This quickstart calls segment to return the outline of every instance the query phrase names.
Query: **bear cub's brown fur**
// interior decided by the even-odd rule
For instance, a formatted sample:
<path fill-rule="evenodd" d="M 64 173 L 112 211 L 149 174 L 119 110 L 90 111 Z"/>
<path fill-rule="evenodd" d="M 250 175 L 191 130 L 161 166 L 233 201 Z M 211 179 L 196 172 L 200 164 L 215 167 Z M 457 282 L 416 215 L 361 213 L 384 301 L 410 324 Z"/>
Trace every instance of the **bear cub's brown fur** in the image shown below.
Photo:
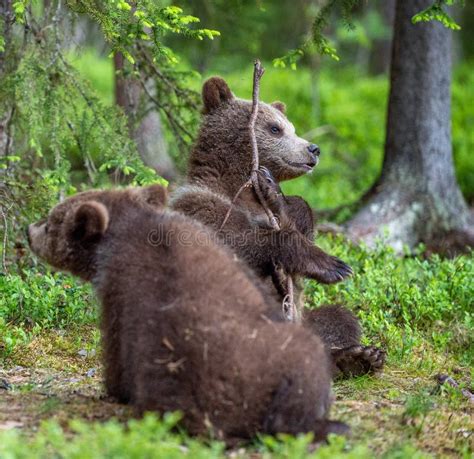
<path fill-rule="evenodd" d="M 197 140 L 192 150 L 188 166 L 188 184 L 176 190 L 170 203 L 173 208 L 193 217 L 215 230 L 219 230 L 238 190 L 250 177 L 252 157 L 248 124 L 252 102 L 235 98 L 224 80 L 216 77 L 207 80 L 203 88 L 204 115 Z M 287 274 L 309 277 L 323 283 L 339 282 L 351 274 L 351 268 L 341 260 L 326 253 L 317 247 L 298 229 L 300 216 L 305 220 L 308 213 L 300 208 L 307 205 L 301 198 L 293 197 L 284 201 L 285 217 L 280 215 L 281 231 L 274 231 L 269 225 L 267 217 L 253 190 L 246 188 L 232 206 L 232 211 L 223 229 L 227 244 L 262 277 L 272 276 L 275 264 L 282 267 Z M 318 150 L 316 146 L 297 136 L 293 126 L 282 112 L 284 104 L 278 103 L 272 105 L 260 102 L 255 129 L 261 167 L 269 174 L 259 173 L 261 185 L 268 190 L 267 180 L 273 176 L 277 182 L 296 177 L 311 170 L 318 162 Z M 275 199 L 269 204 L 277 214 L 281 214 L 283 200 Z"/>
<path fill-rule="evenodd" d="M 296 196 L 283 196 L 277 182 L 297 177 L 312 170 L 319 162 L 319 148 L 296 135 L 294 127 L 285 115 L 285 105 L 279 101 L 269 104 L 260 102 L 255 129 L 261 167 L 259 181 L 268 205 L 279 218 L 281 231 L 275 231 L 269 225 L 267 216 L 252 189 L 245 189 L 236 201 L 231 202 L 241 186 L 250 176 L 252 157 L 248 124 L 252 102 L 235 98 L 223 78 L 213 77 L 204 83 L 202 95 L 204 107 L 202 124 L 188 163 L 188 183 L 176 190 L 171 198 L 171 207 L 194 218 L 207 226 L 266 282 L 271 278 L 281 301 L 287 292 L 284 280 L 278 275 L 282 271 L 295 277 L 304 276 L 325 283 L 339 282 L 352 273 L 351 269 L 342 261 L 326 253 L 314 245 L 314 225 L 312 211 L 303 198 Z M 381 369 L 385 359 L 385 353 L 375 348 L 360 346 L 360 326 L 356 317 L 347 309 L 341 306 L 328 306 L 303 313 L 303 322 L 321 337 L 332 354 L 335 375 L 341 372 L 346 376 Z M 225 225 L 220 228 L 231 206 L 231 213 Z"/>
<path fill-rule="evenodd" d="M 205 227 L 183 215 L 164 209 L 165 191 L 159 185 L 147 188 L 118 191 L 94 191 L 82 193 L 68 199 L 53 209 L 46 220 L 29 226 L 29 239 L 32 250 L 52 265 L 92 282 L 102 303 L 102 326 L 107 389 L 110 394 L 134 405 L 140 414 L 147 409 L 162 412 L 179 410 L 184 413 L 184 424 L 192 434 L 210 433 L 226 440 L 252 438 L 258 431 L 270 434 L 313 432 L 316 439 L 323 439 L 330 432 L 345 432 L 345 424 L 326 420 L 331 399 L 331 376 L 325 348 L 315 335 L 295 324 L 270 321 L 266 313 L 275 306 L 268 304 L 257 285 L 259 281 L 225 249 L 209 241 L 209 232 Z"/>

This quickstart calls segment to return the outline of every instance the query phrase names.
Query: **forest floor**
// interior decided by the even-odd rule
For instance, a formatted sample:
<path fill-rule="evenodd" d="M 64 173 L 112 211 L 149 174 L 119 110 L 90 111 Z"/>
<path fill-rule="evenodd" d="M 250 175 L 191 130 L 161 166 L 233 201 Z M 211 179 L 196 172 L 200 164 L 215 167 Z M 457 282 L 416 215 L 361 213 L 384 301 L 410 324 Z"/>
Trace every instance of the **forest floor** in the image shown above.
<path fill-rule="evenodd" d="M 384 371 L 380 375 L 337 382 L 335 386 L 336 401 L 332 410 L 332 418 L 346 421 L 352 427 L 352 435 L 345 445 L 326 457 L 447 457 L 471 457 L 473 437 L 474 402 L 461 394 L 460 390 L 444 385 L 440 387 L 435 378 L 434 368 L 452 372 L 452 376 L 465 387 L 471 387 L 469 368 L 455 368 L 441 355 L 430 356 L 432 369 L 428 372 L 422 362 L 427 356 L 413 353 L 405 366 L 394 365 L 389 361 Z M 131 416 L 130 408 L 115 403 L 103 395 L 102 376 L 96 331 L 89 325 L 67 331 L 47 331 L 24 346 L 19 346 L 0 371 L 0 431 L 20 431 L 28 437 L 34 437 L 42 420 L 53 419 L 61 429 L 61 434 L 67 438 L 71 433 L 69 426 L 71 419 L 102 422 L 112 418 L 123 421 Z M 290 447 L 273 454 L 266 449 L 254 444 L 225 454 L 235 457 L 305 457 L 300 448 Z M 205 452 L 211 446 L 203 444 L 201 454 Z M 317 451 L 307 456 L 320 457 Z M 21 448 L 14 441 L 11 448 Z"/>
<path fill-rule="evenodd" d="M 241 448 L 226 451 L 222 443 L 208 438 L 194 439 L 176 427 L 178 415 L 148 416 L 141 420 L 134 420 L 130 409 L 107 398 L 103 392 L 98 319 L 99 306 L 91 288 L 68 275 L 52 272 L 41 266 L 29 267 L 0 277 L 0 433 L 0 459 L 40 459 L 54 457 L 71 459 L 134 458 L 182 458 L 203 459 L 233 457 L 308 459 L 313 458 L 388 459 L 438 457 L 472 458 L 474 450 L 474 402 L 461 392 L 473 392 L 474 384 L 474 253 L 452 259 L 416 256 L 399 257 L 383 245 L 370 251 L 329 236 L 318 237 L 318 245 L 352 265 L 355 275 L 345 282 L 329 286 L 307 281 L 305 292 L 308 308 L 326 304 L 344 304 L 358 315 L 364 332 L 363 344 L 381 347 L 387 351 L 387 364 L 381 374 L 338 381 L 333 385 L 336 398 L 330 418 L 346 422 L 353 432 L 349 438 L 331 437 L 328 444 L 314 448 L 310 436 L 261 437 Z M 460 385 L 459 389 L 436 381 L 439 374 L 449 375 Z"/>

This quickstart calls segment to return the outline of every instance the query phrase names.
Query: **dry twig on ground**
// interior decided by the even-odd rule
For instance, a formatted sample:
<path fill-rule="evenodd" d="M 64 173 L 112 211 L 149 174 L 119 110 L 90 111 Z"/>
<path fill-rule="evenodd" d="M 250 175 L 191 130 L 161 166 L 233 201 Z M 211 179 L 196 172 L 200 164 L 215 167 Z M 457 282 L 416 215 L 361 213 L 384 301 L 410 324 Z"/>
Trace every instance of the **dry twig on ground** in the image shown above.
<path fill-rule="evenodd" d="M 435 377 L 440 387 L 442 384 L 446 384 L 460 391 L 463 396 L 468 398 L 472 404 L 473 402 L 474 404 L 474 394 L 469 390 L 465 388 L 461 388 L 457 381 L 452 378 L 451 376 L 444 374 L 439 374 Z"/>

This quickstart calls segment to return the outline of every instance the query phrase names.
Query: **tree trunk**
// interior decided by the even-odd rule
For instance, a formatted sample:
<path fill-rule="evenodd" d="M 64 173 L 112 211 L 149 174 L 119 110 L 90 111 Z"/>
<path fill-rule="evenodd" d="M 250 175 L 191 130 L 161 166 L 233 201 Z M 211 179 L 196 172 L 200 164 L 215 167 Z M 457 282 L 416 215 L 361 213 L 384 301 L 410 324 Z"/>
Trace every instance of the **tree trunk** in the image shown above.
<path fill-rule="evenodd" d="M 4 42 L 4 51 L 0 51 L 0 82 L 7 70 L 8 63 L 7 60 L 8 51 L 10 50 L 11 28 L 13 17 L 12 4 L 12 0 L 0 0 L 0 20 L 2 21 L 3 27 L 2 34 Z M 10 141 L 9 124 L 12 113 L 12 107 L 7 103 L 0 107 L 0 156 L 6 156 L 9 152 Z"/>
<path fill-rule="evenodd" d="M 370 53 L 369 62 L 369 72 L 374 75 L 383 74 L 389 71 L 390 59 L 391 37 L 387 36 L 388 37 L 375 39 Z M 385 1 L 374 4 L 375 9 L 379 13 L 384 24 L 388 28 L 393 29 L 395 6 L 395 0 L 383 0 Z"/>
<path fill-rule="evenodd" d="M 124 77 L 123 73 L 124 63 L 124 59 L 121 53 L 114 54 L 114 65 L 116 73 L 115 80 L 115 99 L 118 106 L 122 107 L 129 120 L 130 131 L 132 136 L 136 142 L 137 149 L 144 163 L 148 166 L 156 170 L 158 174 L 168 180 L 173 180 L 176 176 L 176 170 L 173 162 L 168 153 L 159 113 L 153 110 L 148 111 L 144 115 L 140 112 L 143 107 L 141 106 L 143 93 L 141 83 L 137 80 L 131 77 Z"/>
<path fill-rule="evenodd" d="M 451 31 L 437 22 L 412 24 L 411 19 L 413 15 L 427 7 L 432 0 L 397 0 L 392 49 L 391 82 L 386 131 L 385 152 L 381 176 L 365 199 L 364 205 L 347 225 L 349 235 L 356 239 L 363 239 L 371 246 L 378 236 L 385 235 L 387 242 L 400 251 L 405 244 L 412 248 L 422 241 L 438 250 L 448 245 L 473 244 L 472 217 L 456 181 L 451 147 L 450 100 L 451 65 Z"/>

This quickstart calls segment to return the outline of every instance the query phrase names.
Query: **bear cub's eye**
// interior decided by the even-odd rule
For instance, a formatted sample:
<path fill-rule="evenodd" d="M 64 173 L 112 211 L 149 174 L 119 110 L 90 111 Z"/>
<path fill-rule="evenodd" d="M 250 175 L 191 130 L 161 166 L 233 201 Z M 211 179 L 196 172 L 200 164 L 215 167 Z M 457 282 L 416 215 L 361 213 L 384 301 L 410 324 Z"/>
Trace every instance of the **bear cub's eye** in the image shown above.
<path fill-rule="evenodd" d="M 273 134 L 278 134 L 282 131 L 281 130 L 278 126 L 274 125 L 272 125 L 270 129 Z"/>

